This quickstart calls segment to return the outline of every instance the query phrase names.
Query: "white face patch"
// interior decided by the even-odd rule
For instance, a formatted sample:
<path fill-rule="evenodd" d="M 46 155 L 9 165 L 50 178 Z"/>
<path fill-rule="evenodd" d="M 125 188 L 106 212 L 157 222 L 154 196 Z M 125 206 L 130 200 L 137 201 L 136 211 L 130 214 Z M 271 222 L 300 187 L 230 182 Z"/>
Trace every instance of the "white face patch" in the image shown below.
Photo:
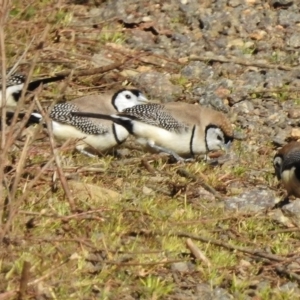
<path fill-rule="evenodd" d="M 6 88 L 6 97 L 5 106 L 9 107 L 13 107 L 17 106 L 17 103 L 14 98 L 13 94 L 18 92 L 22 91 L 24 84 L 22 83 L 23 84 L 14 85 L 7 87 Z M 2 107 L 4 103 L 3 102 L 5 101 L 2 101 L 2 90 L 0 93 L 0 107 Z"/>
<path fill-rule="evenodd" d="M 147 98 L 140 92 L 139 92 L 137 96 L 136 94 L 129 90 L 121 90 L 117 95 L 114 101 L 114 104 L 118 111 L 120 112 L 127 108 L 132 107 L 139 104 L 143 104 L 148 102 Z"/>
<path fill-rule="evenodd" d="M 288 193 L 288 195 L 293 195 L 297 197 L 300 197 L 300 183 L 298 179 L 295 174 L 296 167 L 292 167 L 290 170 L 286 170 L 281 173 L 281 178 L 282 182 Z"/>
<path fill-rule="evenodd" d="M 226 148 L 225 141 L 224 133 L 223 132 L 220 128 L 216 127 L 210 127 L 206 132 L 206 137 L 205 137 L 208 150 L 208 151 L 217 150 L 223 149 Z"/>
<path fill-rule="evenodd" d="M 276 156 L 273 161 L 273 164 L 277 178 L 280 180 L 281 178 L 281 170 L 283 161 L 282 157 L 278 156 Z"/>

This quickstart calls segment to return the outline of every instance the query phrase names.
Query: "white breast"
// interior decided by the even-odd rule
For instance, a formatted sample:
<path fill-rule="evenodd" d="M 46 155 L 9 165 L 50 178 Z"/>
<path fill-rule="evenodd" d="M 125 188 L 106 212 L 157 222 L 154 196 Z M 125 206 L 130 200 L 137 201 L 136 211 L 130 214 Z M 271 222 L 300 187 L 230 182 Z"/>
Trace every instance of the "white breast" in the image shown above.
<path fill-rule="evenodd" d="M 289 170 L 287 170 L 283 171 L 281 175 L 282 181 L 289 195 L 293 195 L 297 197 L 300 197 L 300 183 L 296 176 L 295 175 L 295 167 L 294 167 Z"/>
<path fill-rule="evenodd" d="M 70 139 L 76 139 L 80 140 L 76 144 L 76 148 L 79 150 L 84 150 L 88 152 L 90 148 L 99 152 L 104 152 L 108 150 L 117 145 L 116 140 L 111 128 L 106 134 L 96 135 L 89 135 L 82 132 L 75 127 L 67 124 L 63 124 L 52 120 L 52 130 L 54 135 L 56 139 L 64 141 Z M 120 142 L 127 138 L 129 134 L 126 129 L 119 125 L 116 129 L 116 133 Z"/>
<path fill-rule="evenodd" d="M 143 122 L 134 121 L 133 130 L 134 134 L 137 138 L 137 141 L 143 145 L 146 146 L 147 143 L 157 145 L 171 150 L 175 152 L 179 155 L 190 155 L 190 148 L 191 130 L 187 131 L 184 131 L 180 133 L 176 132 L 172 132 L 158 127 L 143 123 Z"/>

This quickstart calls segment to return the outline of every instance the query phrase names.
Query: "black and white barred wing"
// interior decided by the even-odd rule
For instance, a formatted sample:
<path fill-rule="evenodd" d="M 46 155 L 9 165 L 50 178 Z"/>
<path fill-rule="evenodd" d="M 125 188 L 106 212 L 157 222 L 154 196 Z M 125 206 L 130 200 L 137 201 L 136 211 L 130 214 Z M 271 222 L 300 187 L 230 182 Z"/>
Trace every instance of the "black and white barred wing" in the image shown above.
<path fill-rule="evenodd" d="M 62 103 L 55 105 L 50 114 L 50 118 L 56 121 L 71 125 L 75 127 L 84 133 L 91 135 L 102 135 L 108 133 L 109 131 L 108 127 L 100 123 L 95 122 L 93 119 L 74 115 L 71 114 L 71 112 L 79 112 L 77 106 L 69 103 Z"/>

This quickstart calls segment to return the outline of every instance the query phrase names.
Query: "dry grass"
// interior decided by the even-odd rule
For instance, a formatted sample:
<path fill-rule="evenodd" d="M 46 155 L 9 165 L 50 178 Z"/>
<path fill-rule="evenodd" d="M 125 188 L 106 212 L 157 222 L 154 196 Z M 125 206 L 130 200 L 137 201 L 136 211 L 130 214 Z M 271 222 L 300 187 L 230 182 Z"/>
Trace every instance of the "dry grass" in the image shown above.
<path fill-rule="evenodd" d="M 296 257 L 299 246 L 299 230 L 285 230 L 271 219 L 267 212 L 251 214 L 224 211 L 223 203 L 206 194 L 202 187 L 203 180 L 224 198 L 240 192 L 234 188 L 234 182 L 243 183 L 246 189 L 267 182 L 270 187 L 275 187 L 270 161 L 273 151 L 270 146 L 260 153 L 245 154 L 241 142 L 235 142 L 233 149 L 239 156 L 238 166 L 226 165 L 213 168 L 200 161 L 185 165 L 169 164 L 165 157 L 153 156 L 133 149 L 125 160 L 109 157 L 91 159 L 70 151 L 73 146 L 69 143 L 58 146 L 40 126 L 19 130 L 19 123 L 2 133 L 1 173 L 2 185 L 0 232 L 1 239 L 0 256 L 0 299 L 133 299 L 182 299 L 196 293 L 197 284 L 207 283 L 213 288 L 219 286 L 233 294 L 235 299 L 244 299 L 245 295 L 259 299 L 296 299 L 297 295 L 292 292 L 279 291 L 276 287 L 291 279 L 299 281 L 298 275 L 286 270 L 285 266 Z M 87 13 L 87 7 L 59 1 L 14 1 L 10 6 L 9 18 L 5 24 L 5 43 L 6 59 L 2 59 L 3 66 L 13 65 L 30 45 L 20 64 L 20 68 L 32 72 L 35 77 L 67 70 L 84 70 L 93 67 L 90 57 L 101 49 L 110 49 L 114 44 L 116 60 L 132 59 L 126 66 L 133 70 L 143 64 L 143 55 L 137 56 L 133 60 L 130 51 L 118 47 L 130 33 L 123 32 L 121 28 L 112 26 L 114 21 L 99 24 L 102 30 L 76 25 L 75 19 L 82 21 Z M 64 95 L 68 98 L 129 83 L 119 72 L 114 71 L 103 74 L 73 78 L 66 90 L 61 83 L 36 92 L 35 98 L 45 110 L 53 99 L 58 100 Z M 187 262 L 188 270 L 179 273 L 172 267 L 179 262 Z M 250 171 L 260 170 L 263 165 L 266 171 L 256 178 L 248 175 Z M 167 66 L 170 70 L 179 68 L 168 61 Z M 31 106 L 24 96 L 25 107 Z"/>

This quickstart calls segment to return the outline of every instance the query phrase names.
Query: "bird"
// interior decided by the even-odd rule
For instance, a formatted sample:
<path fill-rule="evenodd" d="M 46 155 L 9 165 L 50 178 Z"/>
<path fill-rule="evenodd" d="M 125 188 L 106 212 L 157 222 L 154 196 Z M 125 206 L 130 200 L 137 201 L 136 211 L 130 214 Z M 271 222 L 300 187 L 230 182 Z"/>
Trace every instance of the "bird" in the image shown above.
<path fill-rule="evenodd" d="M 227 151 L 233 139 L 233 130 L 231 124 L 225 115 L 218 111 L 202 106 L 190 104 L 182 102 L 169 102 L 164 104 L 150 103 L 142 105 L 138 105 L 125 109 L 120 113 L 108 115 L 83 112 L 74 112 L 73 115 L 85 117 L 99 118 L 113 121 L 117 124 L 121 125 L 137 138 L 137 141 L 150 150 L 167 153 L 174 157 L 177 161 L 183 161 L 192 160 L 196 154 L 207 154 L 208 151 L 223 149 Z"/>
<path fill-rule="evenodd" d="M 111 121 L 105 120 L 101 120 L 97 118 L 93 119 L 72 115 L 72 112 L 88 112 L 93 111 L 98 113 L 109 114 L 120 112 L 125 109 L 140 104 L 146 104 L 148 100 L 141 91 L 134 89 L 121 89 L 115 92 L 109 92 L 101 94 L 90 95 L 78 98 L 68 102 L 55 104 L 49 115 L 51 119 L 53 136 L 58 140 L 64 141 L 70 138 L 80 140 L 76 144 L 76 149 L 82 153 L 92 157 L 100 154 L 104 154 L 108 152 L 114 147 L 124 142 L 129 135 L 128 131 L 123 127 Z"/>
<path fill-rule="evenodd" d="M 292 141 L 281 148 L 275 155 L 273 159 L 273 164 L 277 178 L 283 185 L 287 192 L 287 197 L 291 196 L 300 197 L 300 142 Z"/>
<path fill-rule="evenodd" d="M 2 94 L 2 81 L 0 77 L 0 108 L 4 106 L 5 102 L 5 106 L 9 107 L 14 108 L 16 107 L 21 96 L 23 88 L 25 84 L 27 78 L 25 74 L 15 73 L 11 75 L 9 75 L 6 79 L 6 90 L 5 101 L 3 101 Z M 30 82 L 29 81 L 26 92 L 32 92 L 42 84 L 50 83 L 51 82 L 55 82 L 63 79 L 66 77 L 63 75 L 57 75 L 59 76 L 50 77 L 39 79 L 34 80 Z"/>

